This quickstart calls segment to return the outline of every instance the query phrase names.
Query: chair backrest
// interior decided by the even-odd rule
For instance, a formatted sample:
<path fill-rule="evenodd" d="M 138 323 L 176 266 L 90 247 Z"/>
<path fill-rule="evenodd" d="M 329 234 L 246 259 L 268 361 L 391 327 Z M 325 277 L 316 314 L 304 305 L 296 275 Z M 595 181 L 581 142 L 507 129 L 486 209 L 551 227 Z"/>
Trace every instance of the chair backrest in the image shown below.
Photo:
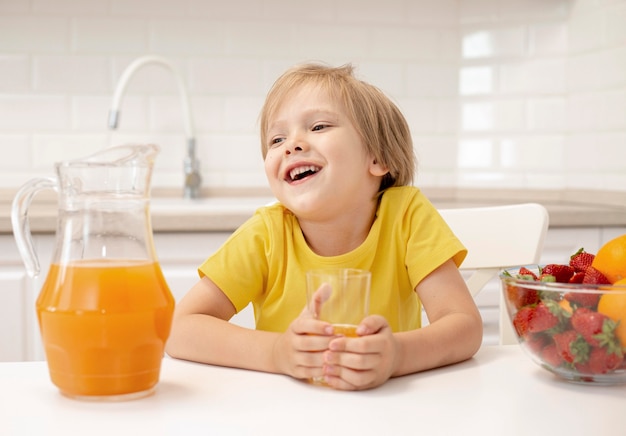
<path fill-rule="evenodd" d="M 534 203 L 508 205 L 444 209 L 438 209 L 441 215 L 468 250 L 468 255 L 461 266 L 461 270 L 472 270 L 473 272 L 466 280 L 469 290 L 475 297 L 488 282 L 504 268 L 538 263 L 540 258 L 549 222 L 548 212 L 544 206 Z M 500 291 L 500 344 L 509 344 L 517 342 L 505 308 L 502 293 Z"/>

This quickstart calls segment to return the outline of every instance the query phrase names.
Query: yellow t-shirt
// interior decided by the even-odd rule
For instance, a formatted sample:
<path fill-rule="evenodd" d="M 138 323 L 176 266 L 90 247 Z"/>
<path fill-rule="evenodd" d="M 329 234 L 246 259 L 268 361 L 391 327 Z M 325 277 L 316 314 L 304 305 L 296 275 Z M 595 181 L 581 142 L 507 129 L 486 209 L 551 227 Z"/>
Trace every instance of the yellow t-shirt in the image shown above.
<path fill-rule="evenodd" d="M 307 245 L 296 217 L 280 203 L 258 209 L 252 217 L 233 233 L 225 243 L 199 267 L 200 277 L 206 275 L 225 293 L 238 312 L 252 302 L 258 330 L 283 332 L 300 313 L 306 305 L 306 270 L 328 267 L 346 267 L 370 270 L 372 274 L 370 305 L 370 314 L 380 314 L 387 319 L 393 331 L 406 331 L 421 327 L 421 306 L 414 289 L 422 279 L 450 258 L 459 266 L 468 252 L 452 232 L 431 203 L 417 187 L 390 187 L 382 194 L 375 220 L 365 241 L 351 252 L 337 256 L 326 257 L 315 254 Z"/>

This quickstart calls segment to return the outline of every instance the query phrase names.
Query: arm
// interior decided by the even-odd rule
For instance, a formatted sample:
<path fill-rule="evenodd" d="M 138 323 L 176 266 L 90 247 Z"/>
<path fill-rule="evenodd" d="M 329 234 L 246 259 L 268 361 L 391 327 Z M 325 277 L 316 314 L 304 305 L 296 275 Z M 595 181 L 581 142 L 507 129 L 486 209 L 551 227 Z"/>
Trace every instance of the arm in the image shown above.
<path fill-rule="evenodd" d="M 406 332 L 392 333 L 384 318 L 379 316 L 371 316 L 365 319 L 359 328 L 359 333 L 366 336 L 354 339 L 348 338 L 340 338 L 330 341 L 329 350 L 325 355 L 325 373 L 331 386 L 341 389 L 365 389 L 377 386 L 383 383 L 390 377 L 400 376 L 458 362 L 469 358 L 475 354 L 482 342 L 482 321 L 478 310 L 456 266 L 450 259 L 426 277 L 416 288 L 430 321 L 429 325 L 423 328 Z"/>
<path fill-rule="evenodd" d="M 327 349 L 333 329 L 325 323 L 313 319 L 305 309 L 300 317 L 293 322 L 287 332 L 279 333 L 247 329 L 227 322 L 237 312 L 228 297 L 208 277 L 202 277 L 176 306 L 170 336 L 166 345 L 166 351 L 171 357 L 211 364 L 270 372 L 287 374 L 297 378 L 308 378 L 322 375 L 322 367 L 323 351 Z"/>

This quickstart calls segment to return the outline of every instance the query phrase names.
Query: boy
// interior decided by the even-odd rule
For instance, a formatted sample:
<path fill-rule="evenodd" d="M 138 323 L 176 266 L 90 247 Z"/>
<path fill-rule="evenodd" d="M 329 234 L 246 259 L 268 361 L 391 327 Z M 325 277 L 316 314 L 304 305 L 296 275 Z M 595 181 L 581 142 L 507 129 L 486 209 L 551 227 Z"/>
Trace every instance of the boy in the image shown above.
<path fill-rule="evenodd" d="M 228 241 L 199 267 L 201 279 L 177 305 L 167 351 L 171 356 L 201 362 L 286 374 L 299 379 L 321 378 L 331 387 L 348 391 L 377 387 L 393 377 L 454 363 L 472 357 L 482 342 L 482 319 L 458 269 L 467 252 L 420 190 L 410 186 L 416 166 L 409 129 L 400 111 L 380 90 L 353 77 L 352 66 L 334 68 L 311 64 L 292 68 L 277 80 L 268 95 L 260 119 L 262 149 L 269 186 L 279 203 L 258 210 Z M 350 267 L 372 271 L 370 314 L 359 326 L 357 339 L 334 335 L 331 325 L 315 319 L 306 308 L 306 270 L 323 267 Z M 242 328 L 226 322 L 251 301 L 255 310 L 256 330 Z M 421 303 L 431 324 L 421 329 Z"/>

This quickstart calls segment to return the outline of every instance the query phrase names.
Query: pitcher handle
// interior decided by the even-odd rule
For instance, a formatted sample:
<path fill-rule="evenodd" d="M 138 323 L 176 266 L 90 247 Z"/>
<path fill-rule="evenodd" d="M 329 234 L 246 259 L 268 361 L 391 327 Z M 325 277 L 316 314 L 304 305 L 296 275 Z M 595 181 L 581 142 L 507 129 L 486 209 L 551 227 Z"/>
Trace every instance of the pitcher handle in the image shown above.
<path fill-rule="evenodd" d="M 13 232 L 17 247 L 29 276 L 34 277 L 38 275 L 40 271 L 40 266 L 37 254 L 34 248 L 28 216 L 28 210 L 35 194 L 44 189 L 52 189 L 58 192 L 57 183 L 56 179 L 52 178 L 37 178 L 31 180 L 22 186 L 17 192 L 13 200 L 11 214 L 11 220 Z"/>

